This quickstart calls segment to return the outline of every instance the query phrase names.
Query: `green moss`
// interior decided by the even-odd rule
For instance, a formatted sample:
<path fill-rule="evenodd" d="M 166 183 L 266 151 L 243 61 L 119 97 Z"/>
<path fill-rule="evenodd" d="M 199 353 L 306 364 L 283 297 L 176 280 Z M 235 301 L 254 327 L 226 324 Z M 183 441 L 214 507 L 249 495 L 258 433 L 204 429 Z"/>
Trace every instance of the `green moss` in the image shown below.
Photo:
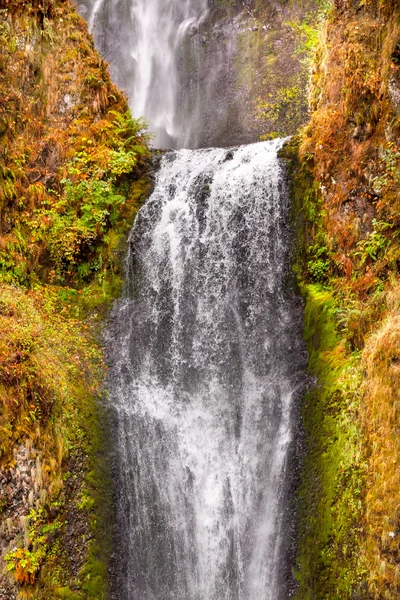
<path fill-rule="evenodd" d="M 305 397 L 303 407 L 303 421 L 305 432 L 305 457 L 299 499 L 299 523 L 296 577 L 300 585 L 294 598 L 298 600 L 344 600 L 352 598 L 356 590 L 360 589 L 363 573 L 358 558 L 362 528 L 363 505 L 362 498 L 365 473 L 365 460 L 359 412 L 360 408 L 362 373 L 360 354 L 356 351 L 351 352 L 350 333 L 344 324 L 343 296 L 338 295 L 336 266 L 327 246 L 321 197 L 312 175 L 313 156 L 299 157 L 299 136 L 284 146 L 280 157 L 287 161 L 292 183 L 292 220 L 297 233 L 295 252 L 295 273 L 300 290 L 305 299 L 304 334 L 309 355 L 309 372 L 315 379 L 315 384 Z"/>
<path fill-rule="evenodd" d="M 296 233 L 294 270 L 298 280 L 316 283 L 325 284 L 336 274 L 336 265 L 328 244 L 324 223 L 325 214 L 323 208 L 322 200 L 319 188 L 312 175 L 313 156 L 306 156 L 302 161 L 299 157 L 299 145 L 301 141 L 301 136 L 297 135 L 284 145 L 279 155 L 286 163 L 290 177 L 292 202 L 291 209 L 291 221 Z"/>
<path fill-rule="evenodd" d="M 69 587 L 64 587 L 60 588 L 56 588 L 53 592 L 53 594 L 55 598 L 59 598 L 63 600 L 83 600 L 83 596 L 74 592 L 71 591 Z"/>
<path fill-rule="evenodd" d="M 300 522 L 296 577 L 300 583 L 295 599 L 342 600 L 350 599 L 362 578 L 358 563 L 358 551 L 363 508 L 361 498 L 365 466 L 363 460 L 359 416 L 360 388 L 362 374 L 359 355 L 347 353 L 336 327 L 336 309 L 332 294 L 316 286 L 307 286 L 302 289 L 306 300 L 305 317 L 305 337 L 310 358 L 309 366 L 310 372 L 316 379 L 315 385 L 304 398 L 303 419 L 306 436 L 306 455 L 300 492 Z"/>
<path fill-rule="evenodd" d="M 84 492 L 78 500 L 77 507 L 81 510 L 88 512 L 90 529 L 92 536 L 87 560 L 79 575 L 86 600 L 105 600 L 108 595 L 108 581 L 107 566 L 112 547 L 112 520 L 113 506 L 112 493 L 113 487 L 110 473 L 109 458 L 106 450 L 109 437 L 108 432 L 109 424 L 104 411 L 100 412 L 101 417 L 100 428 L 98 419 L 99 410 L 96 415 L 91 417 L 91 428 L 90 435 L 92 456 L 91 465 L 92 469 L 86 472 Z"/>

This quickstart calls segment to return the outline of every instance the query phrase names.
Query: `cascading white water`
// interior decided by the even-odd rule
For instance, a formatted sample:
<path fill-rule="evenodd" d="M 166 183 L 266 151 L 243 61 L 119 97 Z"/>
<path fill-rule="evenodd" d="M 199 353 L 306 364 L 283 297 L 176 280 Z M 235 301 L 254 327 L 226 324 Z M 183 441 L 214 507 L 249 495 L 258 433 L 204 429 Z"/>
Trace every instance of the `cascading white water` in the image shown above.
<path fill-rule="evenodd" d="M 295 425 L 294 400 L 304 382 L 305 355 L 301 335 L 300 307 L 287 286 L 289 258 L 288 197 L 285 175 L 276 154 L 281 140 L 232 149 L 182 150 L 164 155 L 153 193 L 140 212 L 130 236 L 127 289 L 124 298 L 116 305 L 108 332 L 108 346 L 111 360 L 110 391 L 116 414 L 116 442 L 118 546 L 113 597 L 119 600 L 278 600 L 289 596 L 285 584 L 290 529 L 287 514 L 288 457 Z"/>
<path fill-rule="evenodd" d="M 88 22 L 90 30 L 96 34 L 96 28 L 107 27 L 101 19 L 108 21 L 123 35 L 129 35 L 124 41 L 126 55 L 123 60 L 130 62 L 130 68 L 123 66 L 126 73 L 122 83 L 128 94 L 132 111 L 135 117 L 145 116 L 149 122 L 150 130 L 155 134 L 154 147 L 175 147 L 184 143 L 186 137 L 182 120 L 179 113 L 181 102 L 179 95 L 178 66 L 184 40 L 198 30 L 199 25 L 208 13 L 208 0 L 128 0 L 117 0 L 111 3 L 104 0 L 89 0 Z"/>

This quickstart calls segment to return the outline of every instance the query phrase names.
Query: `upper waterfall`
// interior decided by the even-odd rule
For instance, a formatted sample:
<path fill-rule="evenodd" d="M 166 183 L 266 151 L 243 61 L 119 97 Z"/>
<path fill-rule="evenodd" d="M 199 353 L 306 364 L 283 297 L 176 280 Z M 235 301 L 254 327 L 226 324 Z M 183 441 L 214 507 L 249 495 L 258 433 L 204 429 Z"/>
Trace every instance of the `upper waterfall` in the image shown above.
<path fill-rule="evenodd" d="M 187 127 L 182 114 L 182 86 L 179 77 L 184 57 L 185 42 L 198 31 L 200 25 L 208 13 L 208 0 L 182 0 L 178 2 L 169 0 L 118 0 L 111 3 L 104 0 L 89 0 L 88 25 L 95 36 L 103 30 L 113 29 L 112 40 L 104 39 L 104 54 L 112 61 L 113 45 L 117 45 L 114 35 L 123 36 L 124 54 L 124 65 L 120 67 L 122 84 L 128 94 L 132 111 L 135 117 L 145 116 L 149 123 L 150 130 L 155 134 L 154 145 L 158 147 L 178 147 L 190 144 Z M 191 106 L 192 115 L 195 119 L 196 107 Z"/>

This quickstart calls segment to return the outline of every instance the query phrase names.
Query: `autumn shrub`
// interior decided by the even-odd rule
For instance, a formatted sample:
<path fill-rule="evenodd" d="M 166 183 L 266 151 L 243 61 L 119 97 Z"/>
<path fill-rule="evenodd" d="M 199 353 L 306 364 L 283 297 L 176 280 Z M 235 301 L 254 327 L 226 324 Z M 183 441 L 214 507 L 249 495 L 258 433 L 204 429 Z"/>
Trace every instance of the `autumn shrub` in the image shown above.
<path fill-rule="evenodd" d="M 26 585 L 32 585 L 35 583 L 41 567 L 47 553 L 51 551 L 50 537 L 55 535 L 63 526 L 63 523 L 59 520 L 54 521 L 50 524 L 46 523 L 47 513 L 43 507 L 37 509 L 31 509 L 26 519 L 28 529 L 27 534 L 26 545 L 18 547 L 8 552 L 4 559 L 7 565 L 7 570 L 13 573 L 15 579 L 21 586 Z"/>

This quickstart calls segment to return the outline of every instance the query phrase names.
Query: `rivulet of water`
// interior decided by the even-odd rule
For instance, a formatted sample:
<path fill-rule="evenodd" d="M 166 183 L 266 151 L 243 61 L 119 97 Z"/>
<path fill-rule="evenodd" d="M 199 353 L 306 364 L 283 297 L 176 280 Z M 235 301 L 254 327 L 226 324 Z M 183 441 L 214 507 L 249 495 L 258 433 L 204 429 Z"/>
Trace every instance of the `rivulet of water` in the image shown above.
<path fill-rule="evenodd" d="M 127 262 L 128 279 L 125 294 L 115 306 L 107 333 L 110 362 L 110 396 L 115 414 L 115 443 L 117 479 L 117 552 L 113 598 L 120 600 L 279 600 L 287 597 L 288 551 L 290 532 L 288 517 L 288 462 L 297 422 L 295 400 L 304 382 L 305 356 L 301 334 L 301 310 L 288 285 L 290 257 L 289 205 L 286 177 L 277 155 L 281 140 L 228 149 L 182 150 L 165 154 L 156 177 L 154 192 L 141 210 L 130 235 L 130 250 Z"/>

